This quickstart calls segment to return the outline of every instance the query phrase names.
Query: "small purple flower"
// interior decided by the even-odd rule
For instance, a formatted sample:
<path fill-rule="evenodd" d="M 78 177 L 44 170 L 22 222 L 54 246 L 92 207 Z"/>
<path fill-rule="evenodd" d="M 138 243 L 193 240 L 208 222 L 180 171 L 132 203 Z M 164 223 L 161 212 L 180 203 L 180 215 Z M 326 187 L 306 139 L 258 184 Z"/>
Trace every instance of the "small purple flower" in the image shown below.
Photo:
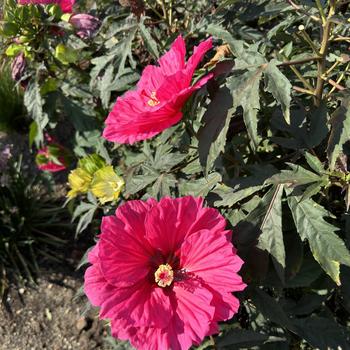
<path fill-rule="evenodd" d="M 23 76 L 24 73 L 26 68 L 26 61 L 23 52 L 22 52 L 16 56 L 11 65 L 11 75 L 13 80 L 17 82 L 20 81 Z"/>
<path fill-rule="evenodd" d="M 77 30 L 77 34 L 80 38 L 85 39 L 91 38 L 100 26 L 100 20 L 97 18 L 91 15 L 87 14 L 74 14 L 70 17 L 69 21 Z"/>

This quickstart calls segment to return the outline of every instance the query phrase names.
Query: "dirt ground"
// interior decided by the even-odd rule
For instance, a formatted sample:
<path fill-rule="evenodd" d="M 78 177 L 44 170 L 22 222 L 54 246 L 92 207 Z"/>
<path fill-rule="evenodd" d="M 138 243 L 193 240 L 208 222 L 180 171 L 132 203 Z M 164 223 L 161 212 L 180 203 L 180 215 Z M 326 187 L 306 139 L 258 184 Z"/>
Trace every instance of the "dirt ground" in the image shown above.
<path fill-rule="evenodd" d="M 83 350 L 104 349 L 102 337 L 107 334 L 102 325 L 97 322 L 93 314 L 82 316 L 84 305 L 72 300 L 79 287 L 80 283 L 72 277 L 50 276 L 54 279 L 41 279 L 36 290 L 20 288 L 18 293 L 13 290 L 6 298 L 7 307 L 2 307 L 0 311 L 0 350 L 36 350 L 47 349 L 58 350 L 79 349 Z"/>
<path fill-rule="evenodd" d="M 85 297 L 75 298 L 82 284 L 81 275 L 73 272 L 69 273 L 65 272 L 53 272 L 44 274 L 37 282 L 37 287 L 11 288 L 0 308 L 0 350 L 40 350 L 44 349 L 57 350 L 102 350 L 113 349 L 107 343 L 107 325 L 97 320 L 96 310 L 90 310 L 85 313 L 87 303 Z"/>

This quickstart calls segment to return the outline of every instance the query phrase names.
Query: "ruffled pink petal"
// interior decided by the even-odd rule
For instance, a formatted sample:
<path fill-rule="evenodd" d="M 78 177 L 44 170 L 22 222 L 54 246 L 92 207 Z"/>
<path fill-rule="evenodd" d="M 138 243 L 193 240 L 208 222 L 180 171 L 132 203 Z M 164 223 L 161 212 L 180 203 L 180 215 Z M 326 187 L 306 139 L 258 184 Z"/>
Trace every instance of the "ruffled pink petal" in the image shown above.
<path fill-rule="evenodd" d="M 84 291 L 93 306 L 102 306 L 103 302 L 113 296 L 116 289 L 115 287 L 109 284 L 103 276 L 101 272 L 98 263 L 97 265 L 93 265 L 88 268 L 85 273 L 84 278 Z"/>
<path fill-rule="evenodd" d="M 232 244 L 228 242 L 225 235 L 217 235 L 206 229 L 204 229 L 187 237 L 185 243 L 181 246 L 180 255 L 180 261 L 182 268 L 192 274 L 197 278 L 199 278 L 215 290 L 222 292 L 228 292 L 242 290 L 246 287 L 241 278 L 237 273 L 244 262 L 238 256 L 233 253 Z"/>
<path fill-rule="evenodd" d="M 173 96 L 169 102 L 169 106 L 171 106 L 171 108 L 176 110 L 177 109 L 182 108 L 182 107 L 188 99 L 194 92 L 202 87 L 206 84 L 208 80 L 209 80 L 214 76 L 211 74 L 209 74 L 200 80 L 193 86 L 186 88 L 176 95 L 173 95 Z"/>
<path fill-rule="evenodd" d="M 87 259 L 89 263 L 94 264 L 99 263 L 99 259 L 98 255 L 99 251 L 99 243 L 98 241 L 94 247 L 89 251 L 87 255 Z"/>
<path fill-rule="evenodd" d="M 140 237 L 143 232 L 139 232 L 140 236 L 133 236 L 136 231 L 132 230 L 132 226 L 126 226 L 121 220 L 114 216 L 103 217 L 101 229 L 102 232 L 100 236 L 99 247 L 99 256 L 102 272 L 107 281 L 112 284 L 121 287 L 130 286 L 135 284 L 141 280 L 145 279 L 150 272 L 150 255 Z"/>
<path fill-rule="evenodd" d="M 239 306 L 239 300 L 231 293 L 220 293 L 216 291 L 212 290 L 213 298 L 212 304 L 215 308 L 214 320 L 218 322 L 219 321 L 225 321 L 230 319 L 238 312 Z"/>
<path fill-rule="evenodd" d="M 202 42 L 197 46 L 194 49 L 193 55 L 191 56 L 187 62 L 186 66 L 186 70 L 188 74 L 192 76 L 198 65 L 203 58 L 207 51 L 209 51 L 212 47 L 212 39 L 211 37 L 209 38 L 203 42 Z"/>
<path fill-rule="evenodd" d="M 172 337 L 170 341 L 171 348 L 180 349 L 187 349 L 188 344 L 192 343 L 199 344 L 209 331 L 211 321 L 214 317 L 215 309 L 211 304 L 213 296 L 209 290 L 199 285 L 192 285 L 192 281 L 185 281 L 174 285 L 173 291 L 175 295 L 175 300 L 176 310 L 176 314 L 181 322 L 177 321 L 175 317 L 172 323 L 173 327 L 174 327 Z"/>
<path fill-rule="evenodd" d="M 133 347 L 139 350 L 159 350 L 170 349 L 167 334 L 168 333 L 166 329 L 162 329 L 151 327 L 138 327 L 140 328 L 129 329 L 130 335 L 128 338 L 130 342 Z"/>
<path fill-rule="evenodd" d="M 200 211 L 204 200 L 200 198 L 195 198 L 191 196 L 177 198 L 163 197 L 158 204 L 151 209 L 146 218 L 146 232 L 147 238 L 153 247 L 161 251 L 165 254 L 176 251 L 181 245 L 190 228 L 197 219 L 198 211 Z"/>
<path fill-rule="evenodd" d="M 133 144 L 138 141 L 148 139 L 156 135 L 179 122 L 182 118 L 182 112 L 173 110 L 166 106 L 165 106 L 161 109 L 159 109 L 153 113 L 148 112 L 137 115 L 136 119 L 131 117 L 135 117 L 135 114 L 131 115 L 120 115 L 113 120 L 114 121 L 109 120 L 103 132 L 103 137 L 108 140 L 113 142 Z"/>
<path fill-rule="evenodd" d="M 165 289 L 160 288 L 145 281 L 144 282 L 129 288 L 118 289 L 116 288 L 113 295 L 102 303 L 101 308 L 100 317 L 105 318 L 112 318 L 117 317 L 128 321 L 128 323 L 134 327 L 143 327 L 150 326 L 160 328 L 166 328 L 171 319 L 173 314 L 173 309 L 170 304 L 170 300 Z"/>
<path fill-rule="evenodd" d="M 162 71 L 163 75 L 167 76 L 172 75 L 178 71 L 183 69 L 185 66 L 185 59 L 186 51 L 185 42 L 180 34 L 171 46 L 170 50 L 166 53 L 160 58 L 159 58 L 158 62 Z"/>
<path fill-rule="evenodd" d="M 162 72 L 160 68 L 152 65 L 147 65 L 149 66 L 146 66 L 142 73 L 141 77 L 138 83 L 137 84 L 138 91 L 144 90 L 150 95 L 153 91 L 157 91 L 159 88 L 163 83 L 165 77 Z"/>

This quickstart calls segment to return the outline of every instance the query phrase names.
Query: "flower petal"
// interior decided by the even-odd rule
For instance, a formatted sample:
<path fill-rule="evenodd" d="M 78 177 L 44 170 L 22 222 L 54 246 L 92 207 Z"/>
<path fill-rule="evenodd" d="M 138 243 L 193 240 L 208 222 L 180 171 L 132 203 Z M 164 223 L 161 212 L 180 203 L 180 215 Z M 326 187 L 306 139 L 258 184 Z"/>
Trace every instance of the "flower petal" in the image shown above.
<path fill-rule="evenodd" d="M 228 242 L 225 235 L 214 235 L 210 230 L 205 229 L 187 237 L 181 248 L 180 255 L 180 263 L 182 268 L 204 281 L 215 290 L 220 290 L 220 292 L 228 292 L 242 290 L 246 287 L 241 278 L 237 273 L 240 269 L 243 263 L 241 259 L 234 253 L 232 244 Z"/>
<path fill-rule="evenodd" d="M 163 74 L 167 76 L 171 75 L 184 68 L 185 66 L 185 59 L 186 51 L 185 42 L 180 34 L 171 46 L 170 50 L 163 55 L 158 61 Z"/>
<path fill-rule="evenodd" d="M 189 59 L 186 65 L 186 70 L 188 74 L 192 76 L 199 63 L 203 58 L 207 51 L 209 51 L 212 47 L 212 39 L 211 37 L 209 38 L 203 42 L 201 42 L 198 46 L 194 48 L 193 54 Z"/>
<path fill-rule="evenodd" d="M 142 239 L 142 232 L 133 231 L 132 223 L 128 226 L 121 220 L 114 216 L 103 217 L 101 229 L 102 233 L 100 236 L 99 247 L 99 256 L 101 267 L 101 271 L 108 282 L 114 285 L 121 287 L 134 285 L 139 281 L 145 279 L 150 272 L 150 255 L 147 249 L 147 241 Z"/>

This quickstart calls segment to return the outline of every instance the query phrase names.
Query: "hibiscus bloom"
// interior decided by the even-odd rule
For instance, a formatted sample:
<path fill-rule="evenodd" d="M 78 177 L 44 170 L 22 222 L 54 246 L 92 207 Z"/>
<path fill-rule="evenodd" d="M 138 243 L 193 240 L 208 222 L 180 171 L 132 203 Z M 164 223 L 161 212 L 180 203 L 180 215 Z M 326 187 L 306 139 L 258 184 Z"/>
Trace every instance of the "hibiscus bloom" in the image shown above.
<path fill-rule="evenodd" d="M 151 198 L 146 202 L 138 200 L 130 201 L 118 208 L 115 215 L 103 217 L 100 239 L 87 258 L 92 265 L 86 270 L 84 288 L 86 294 L 93 305 L 100 307 L 100 318 L 111 320 L 112 335 L 117 338 L 130 341 L 133 346 L 141 350 L 186 350 L 193 344 L 199 344 L 204 337 L 218 332 L 218 322 L 230 319 L 239 309 L 239 301 L 231 292 L 244 290 L 245 286 L 237 272 L 241 269 L 242 262 L 231 243 L 231 231 L 225 229 L 226 221 L 216 209 L 203 207 L 203 199 L 189 196 L 175 199 L 167 197 L 157 201 Z"/>
<path fill-rule="evenodd" d="M 72 11 L 73 6 L 75 2 L 75 0 L 18 0 L 18 4 L 24 5 L 33 4 L 41 4 L 45 5 L 52 4 L 58 4 L 63 12 L 66 13 L 71 13 Z"/>
<path fill-rule="evenodd" d="M 186 51 L 184 39 L 180 35 L 172 45 L 170 50 L 158 60 L 158 66 L 148 65 L 144 70 L 135 90 L 129 91 L 121 97 L 118 98 L 117 101 L 105 122 L 106 126 L 102 134 L 107 140 L 122 143 L 132 143 L 150 138 L 180 121 L 183 115 L 181 110 L 186 101 L 191 95 L 195 91 L 201 88 L 212 77 L 212 73 L 206 76 L 193 85 L 190 84 L 195 70 L 205 54 L 212 46 L 212 39 L 210 38 L 203 42 L 197 47 L 195 47 L 193 54 L 186 63 L 185 58 Z"/>

